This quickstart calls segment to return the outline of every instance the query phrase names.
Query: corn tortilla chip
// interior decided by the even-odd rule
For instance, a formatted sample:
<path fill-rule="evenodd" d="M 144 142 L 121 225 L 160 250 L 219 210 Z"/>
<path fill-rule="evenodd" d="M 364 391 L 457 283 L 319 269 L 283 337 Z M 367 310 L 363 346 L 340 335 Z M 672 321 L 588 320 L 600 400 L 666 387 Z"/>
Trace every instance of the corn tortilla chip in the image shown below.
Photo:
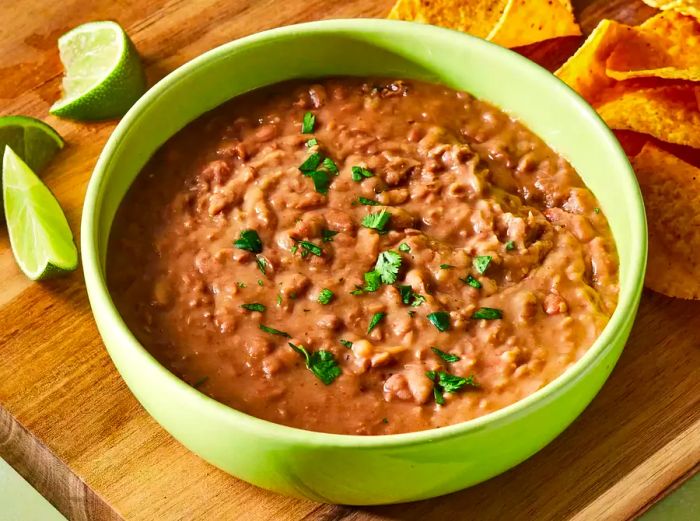
<path fill-rule="evenodd" d="M 654 291 L 673 297 L 689 299 L 700 299 L 700 221 L 700 169 L 686 163 L 671 154 L 647 143 L 632 161 L 644 197 L 649 229 L 649 257 L 645 285 Z"/>
<path fill-rule="evenodd" d="M 629 35 L 633 28 L 610 20 L 602 20 L 577 51 L 555 74 L 590 102 L 593 103 L 603 90 L 613 85 L 616 81 L 606 75 L 606 62 L 617 44 Z"/>
<path fill-rule="evenodd" d="M 558 37 L 581 35 L 581 29 L 575 21 L 569 0 L 509 0 L 501 18 L 487 37 L 490 41 L 509 48 L 525 45 Z"/>
<path fill-rule="evenodd" d="M 659 13 L 638 27 L 633 27 L 626 38 L 618 43 L 606 62 L 608 76 L 618 80 L 622 80 L 639 77 L 654 77 L 700 81 L 700 22 L 694 18 L 672 11 Z"/>
<path fill-rule="evenodd" d="M 693 16 L 696 18 L 700 19 L 700 0 L 643 0 L 647 5 L 664 10 L 670 10 L 677 11 L 681 13 Z"/>
<path fill-rule="evenodd" d="M 486 37 L 499 20 L 508 0 L 398 0 L 390 12 L 387 18 L 421 22 L 463 31 L 479 37 Z"/>
<path fill-rule="evenodd" d="M 700 148 L 700 110 L 698 106 L 697 91 L 700 87 L 696 87 L 692 84 L 632 89 L 627 82 L 623 82 L 608 91 L 604 101 L 595 108 L 610 128 L 628 130 L 649 134 L 663 141 Z"/>

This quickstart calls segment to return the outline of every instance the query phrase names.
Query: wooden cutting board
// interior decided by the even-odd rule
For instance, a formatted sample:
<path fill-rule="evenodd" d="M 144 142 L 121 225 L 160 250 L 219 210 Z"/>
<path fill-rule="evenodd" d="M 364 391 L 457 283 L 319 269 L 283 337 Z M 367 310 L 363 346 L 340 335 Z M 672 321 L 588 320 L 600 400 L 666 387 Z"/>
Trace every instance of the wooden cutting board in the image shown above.
<path fill-rule="evenodd" d="M 187 451 L 152 420 L 130 394 L 111 363 L 94 326 L 80 271 L 60 280 L 34 284 L 23 277 L 13 262 L 5 227 L 0 228 L 0 454 L 71 520 L 233 520 L 312 520 L 447 519 L 498 520 L 623 519 L 634 517 L 700 467 L 700 302 L 684 302 L 645 292 L 630 341 L 610 380 L 584 414 L 552 444 L 520 466 L 481 485 L 445 497 L 412 504 L 367 508 L 322 505 L 268 493 L 224 474 Z M 0 115 L 22 113 L 44 119 L 64 136 L 68 145 L 43 176 L 65 209 L 76 236 L 86 184 L 99 152 L 116 123 L 81 124 L 50 117 L 47 110 L 59 93 L 61 69 L 56 50 L 56 38 L 81 22 L 114 18 L 129 32 L 144 59 L 151 82 L 214 46 L 251 33 L 281 25 L 323 18 L 384 16 L 392 0 L 186 0 L 0 1 Z M 589 32 L 603 16 L 636 24 L 654 12 L 637 0 L 574 1 L 584 29 Z M 570 39 L 527 47 L 523 52 L 553 67 L 580 42 Z"/>

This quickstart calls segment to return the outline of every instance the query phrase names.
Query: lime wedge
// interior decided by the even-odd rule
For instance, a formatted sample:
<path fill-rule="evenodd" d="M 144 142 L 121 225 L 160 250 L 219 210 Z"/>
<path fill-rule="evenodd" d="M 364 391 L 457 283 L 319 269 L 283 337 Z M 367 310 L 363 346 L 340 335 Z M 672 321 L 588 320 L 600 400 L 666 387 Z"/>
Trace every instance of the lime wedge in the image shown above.
<path fill-rule="evenodd" d="M 10 147 L 6 146 L 4 150 L 2 179 L 5 214 L 13 253 L 20 268 L 32 281 L 58 275 L 76 269 L 78 262 L 78 256 L 69 225 L 59 204 L 51 192 L 28 166 Z"/>
<path fill-rule="evenodd" d="M 64 145 L 62 138 L 53 128 L 39 120 L 26 116 L 6 116 L 0 118 L 0 151 L 4 150 L 6 146 L 10 146 L 28 165 L 35 172 L 40 172 L 54 156 Z M 1 185 L 0 181 L 0 205 L 2 204 Z M 0 166 L 0 180 L 2 177 L 2 166 Z M 0 223 L 3 219 L 3 215 L 0 211 Z"/>
<path fill-rule="evenodd" d="M 58 41 L 60 57 L 66 71 L 63 80 L 63 97 L 51 107 L 50 112 L 55 115 L 80 120 L 95 120 L 112 118 L 124 115 L 137 99 L 145 92 L 146 86 L 145 77 L 137 51 L 124 30 L 116 23 L 107 21 L 85 23 L 79 26 L 60 37 Z"/>

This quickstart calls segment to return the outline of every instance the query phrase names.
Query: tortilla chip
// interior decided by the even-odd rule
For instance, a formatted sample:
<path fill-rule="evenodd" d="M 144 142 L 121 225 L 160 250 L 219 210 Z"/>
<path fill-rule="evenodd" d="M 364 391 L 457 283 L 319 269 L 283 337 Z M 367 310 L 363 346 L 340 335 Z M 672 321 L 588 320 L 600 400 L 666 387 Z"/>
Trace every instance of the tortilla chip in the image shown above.
<path fill-rule="evenodd" d="M 628 130 L 649 134 L 663 141 L 700 148 L 700 111 L 696 94 L 697 88 L 692 84 L 632 89 L 626 81 L 617 85 L 606 94 L 605 101 L 595 107 L 610 128 Z"/>
<path fill-rule="evenodd" d="M 633 27 L 628 36 L 617 44 L 606 62 L 608 76 L 618 80 L 640 77 L 655 77 L 696 81 L 700 80 L 700 22 L 694 18 L 672 11 L 659 13 L 638 27 Z"/>
<path fill-rule="evenodd" d="M 700 0 L 643 0 L 647 5 L 664 10 L 673 10 L 700 19 Z"/>
<path fill-rule="evenodd" d="M 645 285 L 654 291 L 673 297 L 689 299 L 700 299 L 700 258 L 697 253 L 700 248 L 700 169 L 686 163 L 671 154 L 647 143 L 632 161 L 644 198 L 649 230 L 649 257 Z"/>
<path fill-rule="evenodd" d="M 421 22 L 458 30 L 480 37 L 486 37 L 499 20 L 506 6 L 507 0 L 398 0 L 390 12 L 387 18 Z"/>
<path fill-rule="evenodd" d="M 613 85 L 616 81 L 606 75 L 606 62 L 617 44 L 629 35 L 634 28 L 611 20 L 602 20 L 577 51 L 555 74 L 585 98 L 592 103 L 598 98 L 603 90 Z"/>
<path fill-rule="evenodd" d="M 559 37 L 581 35 L 581 29 L 575 21 L 569 0 L 509 0 L 501 18 L 487 37 L 487 39 L 505 47 L 512 48 Z"/>

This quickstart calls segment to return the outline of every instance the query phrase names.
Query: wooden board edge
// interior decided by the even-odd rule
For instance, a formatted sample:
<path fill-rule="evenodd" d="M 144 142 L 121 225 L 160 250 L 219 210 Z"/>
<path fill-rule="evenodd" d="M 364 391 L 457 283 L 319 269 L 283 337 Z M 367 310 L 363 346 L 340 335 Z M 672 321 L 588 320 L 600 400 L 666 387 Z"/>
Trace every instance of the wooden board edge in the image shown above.
<path fill-rule="evenodd" d="M 669 496 L 697 474 L 700 473 L 700 461 L 696 465 L 683 475 L 679 477 L 668 487 L 655 497 L 654 497 L 645 505 L 633 516 L 631 521 L 639 519 L 648 511 L 658 503 Z"/>
<path fill-rule="evenodd" d="M 46 445 L 21 425 L 19 421 L 0 404 L 0 456 L 8 463 L 34 488 L 43 496 L 62 514 L 71 521 L 124 521 L 123 517 L 116 512 L 100 495 L 96 493 L 62 460 Z"/>
<path fill-rule="evenodd" d="M 569 521 L 584 521 L 592 519 L 605 519 L 609 521 L 623 521 L 636 518 L 651 507 L 654 503 L 669 493 L 683 481 L 693 475 L 700 465 L 700 420 L 696 422 L 674 438 L 590 503 L 571 517 Z"/>

